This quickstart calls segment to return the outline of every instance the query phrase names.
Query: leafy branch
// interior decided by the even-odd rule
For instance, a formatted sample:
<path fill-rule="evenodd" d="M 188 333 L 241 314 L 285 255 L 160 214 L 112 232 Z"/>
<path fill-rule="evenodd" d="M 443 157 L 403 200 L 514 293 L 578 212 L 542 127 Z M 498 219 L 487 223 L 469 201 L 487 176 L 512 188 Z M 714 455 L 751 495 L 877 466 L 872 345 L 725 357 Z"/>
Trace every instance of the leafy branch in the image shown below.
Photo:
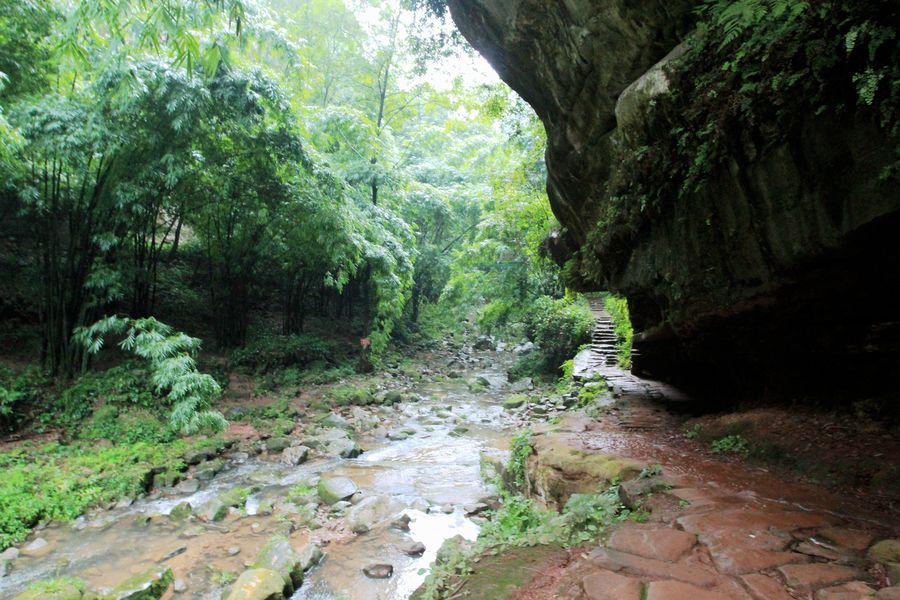
<path fill-rule="evenodd" d="M 223 431 L 227 426 L 227 422 L 219 412 L 210 409 L 212 403 L 221 393 L 221 388 L 212 376 L 199 372 L 196 365 L 195 356 L 201 345 L 201 340 L 176 331 L 152 317 L 137 319 L 108 316 L 88 327 L 78 327 L 73 334 L 73 341 L 83 346 L 89 355 L 98 353 L 103 347 L 105 337 L 111 334 L 125 336 L 118 346 L 149 361 L 153 372 L 152 381 L 157 393 L 164 394 L 167 404 L 171 406 L 169 421 L 172 428 L 186 435 L 194 434 L 202 430 Z"/>

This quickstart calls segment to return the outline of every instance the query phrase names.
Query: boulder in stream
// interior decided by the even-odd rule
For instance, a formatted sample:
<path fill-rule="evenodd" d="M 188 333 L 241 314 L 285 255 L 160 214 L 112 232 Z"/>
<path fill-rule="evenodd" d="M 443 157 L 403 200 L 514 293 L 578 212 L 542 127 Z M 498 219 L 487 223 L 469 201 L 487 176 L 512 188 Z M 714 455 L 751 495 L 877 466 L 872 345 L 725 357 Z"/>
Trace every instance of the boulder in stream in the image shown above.
<path fill-rule="evenodd" d="M 292 466 L 296 466 L 305 462 L 308 457 L 310 449 L 306 446 L 300 446 L 290 447 L 283 450 L 281 455 L 280 462 Z"/>
<path fill-rule="evenodd" d="M 363 568 L 363 572 L 367 577 L 375 579 L 386 579 L 392 577 L 393 573 L 393 565 L 382 563 L 375 563 L 367 566 Z"/>
<path fill-rule="evenodd" d="M 321 500 L 326 504 L 333 505 L 340 501 L 350 498 L 359 490 L 357 486 L 351 479 L 344 477 L 334 477 L 330 478 L 324 477 L 320 479 L 317 488 L 318 494 Z"/>
<path fill-rule="evenodd" d="M 173 580 L 173 572 L 169 567 L 157 566 L 130 578 L 114 588 L 111 593 L 103 598 L 110 600 L 158 600 L 167 591 Z"/>
<path fill-rule="evenodd" d="M 320 562 L 324 556 L 324 554 L 319 543 L 312 541 L 308 541 L 301 549 L 298 553 L 300 565 L 304 572 L 307 571 Z"/>
<path fill-rule="evenodd" d="M 291 446 L 291 441 L 289 438 L 280 436 L 271 438 L 265 441 L 265 447 L 268 452 L 276 453 L 282 451 Z"/>
<path fill-rule="evenodd" d="M 374 528 L 379 524 L 395 517 L 403 510 L 403 504 L 389 496 L 383 495 L 365 497 L 348 511 L 346 519 L 348 528 L 355 533 L 364 533 Z"/>
<path fill-rule="evenodd" d="M 169 514 L 169 518 L 173 520 L 182 520 L 186 519 L 191 516 L 192 512 L 192 507 L 190 503 L 186 502 L 181 502 L 172 508 Z"/>
<path fill-rule="evenodd" d="M 197 517 L 204 521 L 209 522 L 218 521 L 224 519 L 228 512 L 228 505 L 218 498 L 210 498 L 198 508 L 195 513 Z"/>
<path fill-rule="evenodd" d="M 262 548 L 251 566 L 252 569 L 269 569 L 279 574 L 283 581 L 283 588 L 287 593 L 291 593 L 303 583 L 303 569 L 299 555 L 290 544 L 286 538 L 278 536 L 273 538 Z"/>
<path fill-rule="evenodd" d="M 284 586 L 283 577 L 273 570 L 265 568 L 256 568 L 244 571 L 235 583 L 226 600 L 282 600 L 284 596 L 283 592 Z"/>
<path fill-rule="evenodd" d="M 213 479 L 224 467 L 224 462 L 219 459 L 214 459 L 198 465 L 194 473 L 194 479 L 202 481 L 207 481 Z"/>

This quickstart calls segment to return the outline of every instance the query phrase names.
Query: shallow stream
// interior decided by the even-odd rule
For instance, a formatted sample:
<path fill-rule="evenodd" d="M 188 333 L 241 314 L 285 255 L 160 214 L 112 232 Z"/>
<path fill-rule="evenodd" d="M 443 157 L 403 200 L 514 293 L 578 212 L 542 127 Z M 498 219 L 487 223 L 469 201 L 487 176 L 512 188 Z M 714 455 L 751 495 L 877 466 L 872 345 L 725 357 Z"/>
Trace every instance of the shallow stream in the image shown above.
<path fill-rule="evenodd" d="M 410 519 L 409 532 L 391 528 L 384 523 L 358 536 L 347 531 L 340 519 L 326 521 L 323 528 L 295 531 L 290 538 L 295 548 L 310 539 L 322 541 L 325 560 L 306 575 L 306 580 L 293 596 L 294 600 L 400 600 L 408 598 L 421 583 L 442 542 L 459 534 L 470 541 L 478 536 L 478 521 L 468 516 L 479 503 L 496 495 L 496 490 L 481 479 L 480 464 L 481 453 L 502 453 L 514 422 L 500 405 L 509 392 L 504 371 L 494 359 L 482 357 L 482 368 L 475 367 L 459 379 L 424 379 L 411 390 L 423 399 L 374 410 L 382 422 L 356 437 L 365 452 L 355 459 L 317 458 L 295 467 L 242 452 L 225 453 L 226 469 L 192 494 L 169 493 L 135 501 L 131 506 L 97 511 L 69 523 L 53 524 L 33 533 L 22 546 L 39 537 L 49 542 L 43 555 L 16 558 L 11 572 L 0 581 L 0 597 L 11 597 L 36 580 L 65 576 L 80 577 L 94 590 L 113 587 L 130 576 L 162 563 L 170 566 L 184 591 L 167 591 L 166 598 L 220 599 L 234 577 L 241 573 L 275 532 L 283 527 L 278 514 L 258 513 L 261 506 L 279 500 L 292 485 L 314 483 L 319 475 L 350 477 L 365 496 L 389 496 Z M 177 504 L 187 502 L 196 509 L 208 499 L 236 487 L 259 488 L 248 500 L 245 509 L 212 524 L 166 517 Z M 370 579 L 362 569 L 373 562 L 393 565 L 393 576 L 387 579 Z M 407 557 L 403 549 L 418 541 L 427 549 L 421 557 Z M 481 376 L 492 384 L 484 391 L 470 391 L 467 382 Z M 386 433 L 407 430 L 408 439 L 389 441 Z"/>

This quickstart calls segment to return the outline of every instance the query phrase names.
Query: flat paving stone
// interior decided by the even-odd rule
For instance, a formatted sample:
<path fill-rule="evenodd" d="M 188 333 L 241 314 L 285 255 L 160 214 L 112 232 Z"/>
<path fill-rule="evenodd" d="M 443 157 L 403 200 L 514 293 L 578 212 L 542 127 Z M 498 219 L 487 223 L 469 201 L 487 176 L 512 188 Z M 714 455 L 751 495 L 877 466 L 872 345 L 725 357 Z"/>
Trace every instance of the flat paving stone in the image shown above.
<path fill-rule="evenodd" d="M 828 515 L 816 512 L 764 510 L 734 509 L 702 514 L 694 514 L 681 517 L 676 521 L 679 527 L 685 531 L 700 534 L 704 534 L 724 529 L 739 529 L 751 532 L 766 532 L 771 530 L 790 531 L 797 529 L 824 527 L 833 524 L 833 518 Z"/>
<path fill-rule="evenodd" d="M 740 577 L 745 588 L 755 600 L 795 600 L 785 589 L 781 582 L 774 578 L 763 574 L 751 574 Z"/>
<path fill-rule="evenodd" d="M 679 581 L 654 581 L 648 585 L 645 600 L 729 600 L 747 597 L 740 590 L 705 589 Z"/>
<path fill-rule="evenodd" d="M 605 548 L 597 548 L 590 553 L 588 559 L 590 563 L 601 568 L 613 571 L 650 578 L 673 579 L 702 587 L 713 586 L 717 579 L 717 574 L 710 569 L 694 563 L 673 563 L 646 558 Z"/>
<path fill-rule="evenodd" d="M 608 571 L 603 571 L 586 576 L 583 580 L 582 585 L 586 597 L 590 600 L 641 600 L 642 584 L 640 580 L 621 575 Z"/>
<path fill-rule="evenodd" d="M 783 566 L 777 569 L 782 575 L 787 586 L 796 590 L 806 592 L 812 591 L 829 586 L 850 581 L 858 578 L 860 574 L 856 569 L 843 566 L 825 563 L 818 563 L 814 564 L 800 564 Z"/>
<path fill-rule="evenodd" d="M 672 562 L 676 561 L 689 552 L 697 542 L 696 535 L 669 528 L 656 528 L 648 529 L 632 527 L 622 527 L 614 531 L 608 540 L 607 547 L 616 550 L 633 554 L 647 558 Z"/>
<path fill-rule="evenodd" d="M 875 539 L 874 535 L 865 531 L 855 529 L 840 527 L 829 527 L 819 531 L 815 537 L 822 537 L 827 541 L 841 547 L 853 550 L 862 551 L 867 549 Z"/>
<path fill-rule="evenodd" d="M 808 562 L 809 558 L 802 554 L 791 552 L 780 552 L 739 548 L 727 549 L 714 549 L 710 549 L 713 560 L 720 572 L 730 575 L 740 575 L 762 571 L 787 564 Z"/>
<path fill-rule="evenodd" d="M 868 600 L 874 595 L 875 591 L 865 583 L 861 581 L 853 581 L 837 586 L 822 589 L 816 592 L 815 596 L 815 600 Z"/>

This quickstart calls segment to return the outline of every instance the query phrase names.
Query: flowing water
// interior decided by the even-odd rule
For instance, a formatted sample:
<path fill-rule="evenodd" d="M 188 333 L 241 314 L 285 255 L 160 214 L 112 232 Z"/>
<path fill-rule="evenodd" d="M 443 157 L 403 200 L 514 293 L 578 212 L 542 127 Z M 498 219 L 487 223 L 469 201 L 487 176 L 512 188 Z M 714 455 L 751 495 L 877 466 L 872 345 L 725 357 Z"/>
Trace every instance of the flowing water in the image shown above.
<path fill-rule="evenodd" d="M 336 520 L 328 521 L 323 528 L 293 532 L 290 540 L 296 547 L 310 538 L 323 542 L 326 559 L 312 570 L 292 598 L 296 600 L 381 600 L 406 599 L 423 582 L 427 569 L 444 540 L 458 535 L 470 540 L 477 538 L 479 526 L 468 514 L 472 506 L 497 494 L 495 489 L 481 479 L 480 466 L 481 453 L 503 453 L 513 423 L 500 405 L 508 391 L 504 373 L 499 365 L 467 372 L 464 378 L 422 382 L 415 390 L 424 400 L 379 408 L 382 425 L 356 437 L 365 452 L 356 459 L 315 458 L 295 468 L 239 452 L 226 453 L 227 468 L 195 493 L 140 499 L 130 506 L 91 513 L 71 523 L 51 525 L 35 532 L 26 543 L 37 536 L 47 541 L 50 551 L 43 556 L 18 558 L 11 573 L 0 581 L 0 598 L 13 596 L 33 581 L 61 576 L 80 577 L 93 589 L 111 588 L 130 576 L 164 562 L 186 585 L 185 591 L 167 597 L 219 599 L 231 581 L 221 573 L 240 574 L 267 540 L 282 527 L 278 515 L 258 512 L 261 505 L 281 498 L 292 485 L 314 482 L 319 475 L 350 477 L 365 496 L 386 495 L 411 519 L 408 533 L 383 524 L 364 534 L 352 535 Z M 203 524 L 194 519 L 179 521 L 166 516 L 178 503 L 187 502 L 196 508 L 216 495 L 238 486 L 259 488 L 248 500 L 244 513 L 232 514 L 222 522 Z M 361 570 L 372 562 L 393 564 L 394 575 L 387 579 L 369 579 Z M 492 383 L 486 391 L 470 392 L 466 380 L 480 376 Z M 422 542 L 427 550 L 420 558 L 408 557 L 402 550 L 414 542 Z M 412 432 L 406 440 L 388 441 L 386 430 Z M 497 363 L 493 354 L 481 364 Z"/>

